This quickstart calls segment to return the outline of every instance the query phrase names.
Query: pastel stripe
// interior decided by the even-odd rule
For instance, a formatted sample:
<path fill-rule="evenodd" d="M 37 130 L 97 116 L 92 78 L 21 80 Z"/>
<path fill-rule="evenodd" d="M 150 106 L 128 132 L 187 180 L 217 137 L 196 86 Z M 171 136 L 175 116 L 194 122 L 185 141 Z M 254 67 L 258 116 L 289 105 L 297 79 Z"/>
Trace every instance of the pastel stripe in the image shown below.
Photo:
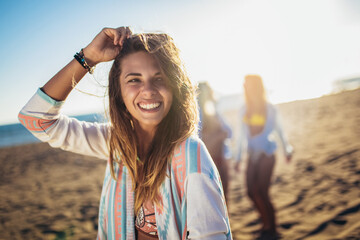
<path fill-rule="evenodd" d="M 188 152 L 189 156 L 187 161 L 189 164 L 189 173 L 194 173 L 198 171 L 198 169 L 197 165 L 198 161 L 194 161 L 195 158 L 196 160 L 198 155 L 197 152 L 197 146 L 198 146 L 195 141 L 192 140 L 194 139 L 189 139 L 187 148 L 188 147 L 189 148 Z M 188 162 L 191 160 L 192 160 L 192 162 Z"/>
<path fill-rule="evenodd" d="M 135 239 L 135 234 L 134 229 L 135 231 L 134 220 L 135 219 L 134 212 L 134 195 L 131 176 L 130 175 L 127 171 L 128 171 L 127 168 L 125 168 L 126 172 L 126 204 L 127 202 L 126 211 L 126 235 L 126 239 Z"/>
<path fill-rule="evenodd" d="M 104 228 L 105 230 L 106 228 L 106 240 L 108 237 L 108 225 L 109 219 L 108 212 L 110 201 L 110 192 L 112 180 L 110 172 L 110 169 L 108 173 L 109 175 L 109 179 L 107 183 L 105 195 L 105 207 L 104 212 L 105 216 L 104 221 L 105 219 Z"/>
<path fill-rule="evenodd" d="M 182 219 L 181 223 L 182 235 L 182 239 L 186 239 L 187 235 L 187 215 L 186 208 L 187 210 L 187 205 L 186 201 L 183 201 L 182 207 L 181 210 L 182 212 L 181 221 Z"/>
<path fill-rule="evenodd" d="M 178 212 L 182 210 L 181 206 L 185 202 L 183 201 L 184 195 L 184 182 L 186 178 L 186 155 L 185 151 L 186 145 L 186 140 L 179 145 L 178 151 L 174 155 L 172 163 L 172 167 L 171 172 L 174 177 L 171 182 L 172 196 L 173 196 L 172 200 L 173 208 L 175 212 L 176 221 L 175 222 L 179 233 L 181 234 L 183 229 L 183 216 L 184 212 Z M 182 216 L 179 215 L 182 213 Z"/>
<path fill-rule="evenodd" d="M 126 219 L 122 218 L 121 225 L 122 232 L 121 230 L 121 232 L 122 236 L 126 236 Z M 123 194 L 121 200 L 123 204 L 122 203 L 122 207 L 121 211 L 123 212 L 126 212 L 126 205 L 127 207 L 126 198 L 126 194 Z M 125 183 L 126 179 L 126 174 L 122 174 L 122 192 L 125 193 L 126 193 Z"/>
<path fill-rule="evenodd" d="M 199 142 L 198 144 L 197 142 L 197 169 L 198 171 L 196 172 L 201 173 L 201 162 L 200 147 L 201 147 Z"/>
<path fill-rule="evenodd" d="M 122 187 L 122 179 L 119 179 L 119 176 L 122 176 L 122 166 L 119 166 L 119 170 L 118 170 L 116 187 L 115 194 L 115 202 L 114 207 L 115 219 L 114 217 L 115 225 L 115 239 L 121 239 L 122 233 L 122 217 L 121 219 L 122 213 L 122 194 L 123 196 Z"/>
<path fill-rule="evenodd" d="M 18 115 L 18 118 L 22 125 L 23 125 L 30 131 L 37 132 L 41 132 L 45 131 L 51 127 L 56 121 L 57 120 L 50 120 L 42 119 L 26 115 L 20 112 Z"/>
<path fill-rule="evenodd" d="M 63 104 L 65 102 L 63 101 L 58 101 L 53 99 L 45 93 L 39 88 L 36 93 L 37 93 L 37 95 L 47 102 L 54 106 L 59 106 Z"/>
<path fill-rule="evenodd" d="M 171 200 L 172 205 L 172 209 L 175 213 L 175 221 L 177 232 L 180 233 L 181 231 L 181 229 L 179 229 L 179 222 L 181 225 L 181 221 L 178 210 L 179 209 L 178 206 L 178 201 L 176 204 L 175 202 L 177 199 L 173 197 Z M 174 197 L 174 194 L 173 195 Z"/>
<path fill-rule="evenodd" d="M 186 167 L 185 150 L 186 144 L 185 146 L 185 142 L 181 143 L 178 149 L 179 152 L 175 153 L 172 162 L 172 169 L 175 174 L 176 184 L 176 189 L 178 194 L 179 199 L 178 199 L 180 203 L 184 195 L 184 183 L 186 176 Z"/>
<path fill-rule="evenodd" d="M 186 228 L 187 225 L 186 220 L 184 220 L 185 224 L 185 225 L 182 235 L 182 240 L 186 240 L 187 238 L 187 226 Z"/>
<path fill-rule="evenodd" d="M 108 221 L 107 232 L 108 239 L 115 239 L 114 222 L 114 197 L 116 185 L 117 182 L 113 179 L 111 179 L 109 194 L 108 205 L 108 212 L 107 217 Z"/>
<path fill-rule="evenodd" d="M 172 197 L 171 202 L 173 207 L 172 209 L 174 210 L 176 219 L 175 218 L 176 225 L 178 232 L 181 232 L 181 229 L 179 229 L 179 223 L 181 223 L 181 219 L 178 211 L 180 208 L 180 202 L 179 195 L 177 189 L 176 185 L 175 187 L 175 182 L 178 182 L 175 180 L 176 176 L 172 168 L 171 171 L 171 175 L 174 176 L 175 176 L 175 178 L 172 178 L 171 185 L 171 191 Z"/>

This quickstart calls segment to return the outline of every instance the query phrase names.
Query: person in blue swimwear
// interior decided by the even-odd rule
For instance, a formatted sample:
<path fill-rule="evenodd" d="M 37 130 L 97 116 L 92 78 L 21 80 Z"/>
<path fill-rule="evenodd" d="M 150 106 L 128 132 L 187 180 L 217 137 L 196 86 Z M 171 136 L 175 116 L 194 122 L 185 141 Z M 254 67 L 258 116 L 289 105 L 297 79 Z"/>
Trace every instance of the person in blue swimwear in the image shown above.
<path fill-rule="evenodd" d="M 282 145 L 287 162 L 291 161 L 293 150 L 292 146 L 288 142 L 283 132 L 276 108 L 270 103 L 266 99 L 264 86 L 261 77 L 257 75 L 246 75 L 244 83 L 245 104 L 240 111 L 241 128 L 235 167 L 236 171 L 240 172 L 240 163 L 246 153 L 248 159 L 246 173 L 247 194 L 260 214 L 260 218 L 263 225 L 258 239 L 277 239 L 278 235 L 276 228 L 276 222 L 275 211 L 269 195 L 269 189 L 275 163 L 275 154 L 277 147 L 275 134 L 277 134 Z"/>

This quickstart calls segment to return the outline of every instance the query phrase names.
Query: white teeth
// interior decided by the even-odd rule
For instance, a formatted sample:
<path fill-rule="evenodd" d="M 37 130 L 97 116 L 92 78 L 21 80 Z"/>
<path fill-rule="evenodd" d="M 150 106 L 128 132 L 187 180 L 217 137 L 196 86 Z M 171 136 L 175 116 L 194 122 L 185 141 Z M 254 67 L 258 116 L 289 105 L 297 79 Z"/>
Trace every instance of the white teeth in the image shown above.
<path fill-rule="evenodd" d="M 160 103 L 153 103 L 149 104 L 139 104 L 139 105 L 141 108 L 149 110 L 154 109 L 160 106 Z"/>

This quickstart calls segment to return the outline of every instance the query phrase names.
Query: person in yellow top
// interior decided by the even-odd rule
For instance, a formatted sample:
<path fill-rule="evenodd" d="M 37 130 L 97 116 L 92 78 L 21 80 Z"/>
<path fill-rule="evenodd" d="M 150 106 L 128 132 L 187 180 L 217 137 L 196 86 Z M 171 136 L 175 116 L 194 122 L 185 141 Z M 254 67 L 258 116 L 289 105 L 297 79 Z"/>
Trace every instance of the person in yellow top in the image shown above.
<path fill-rule="evenodd" d="M 269 189 L 275 161 L 275 152 L 277 147 L 274 134 L 277 133 L 282 144 L 287 161 L 291 160 L 293 150 L 292 146 L 288 143 L 282 129 L 278 115 L 275 107 L 266 100 L 265 91 L 261 77 L 257 75 L 246 75 L 244 85 L 245 100 L 246 104 L 241 109 L 241 129 L 235 168 L 239 173 L 240 169 L 240 163 L 245 152 L 247 152 L 248 160 L 246 172 L 246 178 L 247 192 L 249 197 L 258 211 L 263 225 L 261 231 L 260 239 L 277 239 L 278 235 L 276 229 L 275 211 L 269 195 Z"/>
<path fill-rule="evenodd" d="M 259 114 L 253 114 L 249 119 L 248 116 L 244 116 L 243 120 L 246 124 L 254 126 L 264 126 L 266 120 L 264 116 Z"/>

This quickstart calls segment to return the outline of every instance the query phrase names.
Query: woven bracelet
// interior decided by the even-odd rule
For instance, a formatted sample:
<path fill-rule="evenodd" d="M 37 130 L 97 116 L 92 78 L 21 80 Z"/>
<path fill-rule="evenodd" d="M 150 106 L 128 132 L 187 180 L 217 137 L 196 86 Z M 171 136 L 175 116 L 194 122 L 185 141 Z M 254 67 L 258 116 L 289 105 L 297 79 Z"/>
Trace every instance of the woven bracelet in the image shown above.
<path fill-rule="evenodd" d="M 83 54 L 83 49 L 81 49 L 80 52 L 75 54 L 74 57 L 83 67 L 84 68 L 91 74 L 93 74 L 93 72 L 95 68 L 95 66 L 91 67 L 88 64 L 85 59 L 84 52 Z"/>

